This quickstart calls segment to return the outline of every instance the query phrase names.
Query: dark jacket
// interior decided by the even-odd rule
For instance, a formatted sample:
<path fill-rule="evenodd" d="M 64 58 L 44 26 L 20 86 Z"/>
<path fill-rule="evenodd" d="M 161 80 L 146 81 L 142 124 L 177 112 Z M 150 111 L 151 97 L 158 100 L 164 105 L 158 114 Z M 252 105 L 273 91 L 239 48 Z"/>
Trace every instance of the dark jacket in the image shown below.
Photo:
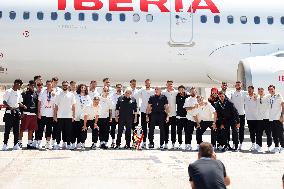
<path fill-rule="evenodd" d="M 125 96 L 121 96 L 120 98 L 119 96 L 116 106 L 116 110 L 119 110 L 119 117 L 124 119 L 125 118 L 133 118 L 134 111 L 135 112 L 137 112 L 137 104 L 135 98 L 131 97 L 132 98 L 128 98 Z"/>
<path fill-rule="evenodd" d="M 28 108 L 26 109 L 21 108 L 21 111 L 24 112 L 37 113 L 38 97 L 36 93 L 37 92 L 33 92 L 29 90 L 26 90 L 28 91 L 22 93 L 23 103 L 23 104 Z"/>
<path fill-rule="evenodd" d="M 184 108 L 183 108 L 186 98 L 190 97 L 191 96 L 185 93 L 183 97 L 179 92 L 176 97 L 177 111 L 177 116 L 184 117 L 186 117 L 187 113 L 186 109 Z"/>
<path fill-rule="evenodd" d="M 234 124 L 234 125 L 240 122 L 239 117 L 238 111 L 237 110 L 232 102 L 227 99 L 225 99 L 223 104 L 220 100 L 215 103 L 215 107 L 217 114 L 217 119 L 218 123 L 223 125 L 228 124 Z"/>

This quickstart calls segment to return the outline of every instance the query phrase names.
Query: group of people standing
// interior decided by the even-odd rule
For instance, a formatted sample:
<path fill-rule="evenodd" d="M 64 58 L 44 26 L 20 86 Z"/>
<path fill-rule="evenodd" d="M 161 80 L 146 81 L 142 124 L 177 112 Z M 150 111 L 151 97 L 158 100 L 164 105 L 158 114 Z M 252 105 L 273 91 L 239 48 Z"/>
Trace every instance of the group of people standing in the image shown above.
<path fill-rule="evenodd" d="M 258 88 L 258 94 L 254 94 L 254 88 L 250 85 L 248 92 L 242 91 L 240 82 L 236 82 L 236 91 L 230 93 L 226 91 L 227 84 L 222 82 L 222 91 L 212 88 L 210 99 L 206 100 L 197 94 L 197 90 L 193 86 L 188 93 L 183 85 L 179 86 L 178 90 L 174 89 L 172 80 L 167 81 L 165 91 L 160 87 L 151 88 L 151 83 L 150 79 L 145 80 L 145 87 L 140 89 L 136 88 L 136 80 L 132 79 L 124 92 L 122 84 L 116 84 L 115 88 L 111 87 L 109 78 L 103 79 L 103 87 L 97 87 L 97 81 L 91 81 L 89 86 L 82 84 L 77 85 L 75 81 L 62 81 L 62 88 L 57 87 L 59 79 L 55 77 L 45 82 L 45 88 L 40 76 L 36 76 L 29 82 L 27 90 L 21 94 L 20 90 L 23 83 L 20 79 L 15 80 L 13 87 L 5 92 L 3 100 L 6 109 L 4 117 L 5 127 L 3 150 L 7 150 L 10 131 L 13 127 L 14 139 L 14 150 L 22 149 L 23 131 L 28 130 L 28 149 L 42 149 L 42 142 L 44 131 L 46 140 L 45 148 L 57 150 L 61 148 L 70 150 L 77 149 L 85 149 L 88 127 L 92 129 L 92 142 L 91 149 L 96 149 L 98 141 L 100 141 L 99 147 L 103 149 L 109 148 L 108 144 L 111 136 L 111 148 L 120 149 L 122 134 L 125 129 L 125 149 L 130 149 L 133 139 L 132 132 L 139 124 L 140 119 L 144 137 L 140 148 L 145 148 L 148 137 L 148 149 L 154 148 L 154 132 L 155 126 L 159 126 L 160 134 L 160 149 L 168 149 L 169 135 L 171 136 L 172 147 L 182 149 L 183 141 L 183 131 L 185 135 L 185 150 L 192 150 L 192 137 L 195 128 L 196 130 L 197 149 L 202 142 L 202 137 L 207 129 L 211 128 L 211 142 L 214 147 L 222 151 L 231 150 L 241 150 L 244 139 L 245 117 L 248 124 L 252 146 L 250 150 L 262 151 L 262 139 L 263 131 L 266 131 L 268 151 L 282 152 L 284 147 L 283 134 L 283 100 L 280 94 L 275 93 L 275 86 L 269 86 L 270 95 L 266 97 L 262 88 Z M 230 144 L 230 130 L 232 130 L 233 147 Z M 271 132 L 275 143 L 275 148 L 271 149 L 272 141 Z M 175 146 L 177 141 L 179 145 Z"/>

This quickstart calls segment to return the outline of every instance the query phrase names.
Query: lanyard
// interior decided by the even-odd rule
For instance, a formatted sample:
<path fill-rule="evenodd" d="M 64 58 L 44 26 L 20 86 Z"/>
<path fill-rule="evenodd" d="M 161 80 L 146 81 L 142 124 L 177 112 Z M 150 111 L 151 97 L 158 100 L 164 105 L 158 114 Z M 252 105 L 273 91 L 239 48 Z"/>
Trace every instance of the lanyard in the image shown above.
<path fill-rule="evenodd" d="M 273 106 L 275 99 L 276 95 L 273 95 L 270 99 L 271 110 L 273 107 Z"/>

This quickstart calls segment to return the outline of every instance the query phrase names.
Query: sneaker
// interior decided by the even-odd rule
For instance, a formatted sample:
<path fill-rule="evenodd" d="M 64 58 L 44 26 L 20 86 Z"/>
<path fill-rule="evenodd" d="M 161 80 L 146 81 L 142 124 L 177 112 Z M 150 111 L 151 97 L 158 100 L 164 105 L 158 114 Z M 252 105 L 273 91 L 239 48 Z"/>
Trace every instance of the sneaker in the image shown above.
<path fill-rule="evenodd" d="M 20 148 L 22 148 L 22 143 L 20 142 L 18 143 Z"/>
<path fill-rule="evenodd" d="M 80 149 L 81 147 L 81 143 L 77 143 L 76 148 L 76 149 Z"/>
<path fill-rule="evenodd" d="M 243 148 L 242 144 L 243 143 L 239 144 L 239 145 L 238 149 L 241 150 L 243 150 L 242 146 Z"/>
<path fill-rule="evenodd" d="M 27 144 L 27 149 L 32 150 L 36 149 L 38 148 L 34 147 L 33 143 L 29 144 Z"/>
<path fill-rule="evenodd" d="M 238 152 L 239 151 L 239 147 L 237 143 L 235 146 L 234 144 L 233 151 L 234 152 Z"/>
<path fill-rule="evenodd" d="M 36 148 L 37 148 L 38 144 L 38 141 L 36 140 L 34 140 L 32 144 L 33 147 Z"/>
<path fill-rule="evenodd" d="M 166 143 L 163 148 L 163 149 L 167 150 L 165 149 L 168 149 L 168 144 Z"/>
<path fill-rule="evenodd" d="M 284 148 L 282 146 L 279 150 L 279 153 L 284 153 Z"/>
<path fill-rule="evenodd" d="M 76 147 L 75 143 L 72 143 L 70 149 L 70 150 L 74 150 Z"/>
<path fill-rule="evenodd" d="M 175 143 L 172 143 L 172 149 L 175 149 Z"/>
<path fill-rule="evenodd" d="M 120 145 L 116 145 L 114 149 L 121 149 L 121 146 Z"/>
<path fill-rule="evenodd" d="M 178 149 L 181 150 L 182 150 L 182 144 L 179 144 Z"/>
<path fill-rule="evenodd" d="M 191 151 L 192 149 L 192 148 L 191 144 L 186 144 L 185 149 L 187 151 Z"/>
<path fill-rule="evenodd" d="M 280 147 L 276 147 L 272 150 L 270 151 L 273 153 L 278 153 L 280 149 L 278 148 Z"/>
<path fill-rule="evenodd" d="M 124 148 L 125 149 L 131 149 L 129 145 L 125 145 Z"/>
<path fill-rule="evenodd" d="M 93 142 L 92 147 L 91 145 L 91 150 L 95 150 L 97 148 L 97 144 Z"/>
<path fill-rule="evenodd" d="M 60 148 L 59 144 L 54 144 L 53 147 L 54 150 L 59 150 Z"/>
<path fill-rule="evenodd" d="M 256 147 L 254 143 L 253 143 L 250 149 L 248 150 L 250 151 L 254 151 Z"/>
<path fill-rule="evenodd" d="M 47 149 L 51 150 L 52 148 L 52 147 L 49 141 L 48 140 L 45 146 L 45 149 Z"/>
<path fill-rule="evenodd" d="M 85 143 L 82 143 L 81 146 L 81 150 L 85 150 Z"/>
<path fill-rule="evenodd" d="M 115 148 L 116 144 L 115 146 L 115 143 L 112 143 L 111 146 L 111 148 Z"/>
<path fill-rule="evenodd" d="M 146 149 L 146 142 L 143 142 L 141 146 L 142 149 Z"/>
<path fill-rule="evenodd" d="M 149 144 L 148 147 L 150 149 L 154 149 L 154 144 Z"/>
<path fill-rule="evenodd" d="M 256 149 L 258 153 L 263 153 L 264 152 L 261 146 L 257 146 L 259 147 Z"/>
<path fill-rule="evenodd" d="M 18 143 L 13 147 L 13 150 L 21 150 L 21 149 Z"/>
<path fill-rule="evenodd" d="M 7 151 L 8 149 L 8 145 L 6 144 L 4 144 L 2 148 L 2 151 Z"/>
<path fill-rule="evenodd" d="M 105 143 L 103 143 L 100 148 L 105 150 L 109 148 L 108 147 Z"/>
<path fill-rule="evenodd" d="M 67 143 L 65 142 L 63 142 L 62 147 L 63 150 L 67 148 Z"/>
<path fill-rule="evenodd" d="M 222 151 L 224 149 L 223 146 L 220 145 L 217 149 L 219 150 L 217 151 Z"/>
<path fill-rule="evenodd" d="M 70 150 L 71 149 L 71 145 L 67 145 L 66 148 L 66 150 Z"/>
<path fill-rule="evenodd" d="M 201 145 L 197 144 L 196 151 L 199 151 L 199 146 Z"/>
<path fill-rule="evenodd" d="M 165 149 L 163 145 L 162 146 L 161 144 L 159 149 L 161 150 Z"/>
<path fill-rule="evenodd" d="M 37 149 L 42 150 L 42 146 L 39 142 L 37 148 Z"/>
<path fill-rule="evenodd" d="M 272 151 L 272 147 L 270 146 L 267 148 L 267 152 L 271 152 Z"/>

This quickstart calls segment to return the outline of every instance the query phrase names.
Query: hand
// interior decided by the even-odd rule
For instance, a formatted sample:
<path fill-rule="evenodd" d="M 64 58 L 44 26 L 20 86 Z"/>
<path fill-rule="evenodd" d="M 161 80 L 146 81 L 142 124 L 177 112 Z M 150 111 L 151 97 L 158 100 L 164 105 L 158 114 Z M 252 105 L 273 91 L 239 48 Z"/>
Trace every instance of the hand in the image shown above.
<path fill-rule="evenodd" d="M 279 120 L 282 124 L 284 121 L 284 116 L 283 118 L 284 115 L 282 113 Z"/>
<path fill-rule="evenodd" d="M 166 119 L 166 123 L 169 123 L 169 116 L 167 116 Z"/>
<path fill-rule="evenodd" d="M 146 122 L 149 123 L 149 117 L 150 116 L 146 115 Z"/>
<path fill-rule="evenodd" d="M 58 122 L 58 121 L 57 117 L 55 117 L 52 119 L 56 122 Z"/>
<path fill-rule="evenodd" d="M 119 121 L 119 117 L 116 117 L 115 120 L 117 123 Z"/>
<path fill-rule="evenodd" d="M 74 120 L 76 119 L 72 118 L 72 122 L 76 121 Z"/>
<path fill-rule="evenodd" d="M 135 125 L 137 122 L 138 121 L 136 116 L 135 115 L 134 121 Z"/>
<path fill-rule="evenodd" d="M 87 131 L 87 127 L 84 125 L 82 129 L 82 131 Z"/>
<path fill-rule="evenodd" d="M 41 119 L 41 114 L 38 114 L 38 119 Z"/>
<path fill-rule="evenodd" d="M 221 129 L 224 129 L 226 127 L 223 125 L 221 125 Z"/>
<path fill-rule="evenodd" d="M 238 128 L 239 130 L 240 126 L 240 123 L 238 123 L 237 125 L 236 123 L 236 128 Z"/>
<path fill-rule="evenodd" d="M 28 109 L 27 106 L 24 105 L 23 107 L 26 111 Z"/>
<path fill-rule="evenodd" d="M 217 130 L 216 123 L 213 123 L 212 126 L 213 130 Z"/>
<path fill-rule="evenodd" d="M 95 122 L 94 127 L 94 129 L 98 129 L 99 128 L 97 124 Z"/>
<path fill-rule="evenodd" d="M 200 123 L 197 123 L 196 128 L 197 129 L 201 128 Z"/>
<path fill-rule="evenodd" d="M 109 123 L 112 123 L 112 118 L 110 118 Z"/>

